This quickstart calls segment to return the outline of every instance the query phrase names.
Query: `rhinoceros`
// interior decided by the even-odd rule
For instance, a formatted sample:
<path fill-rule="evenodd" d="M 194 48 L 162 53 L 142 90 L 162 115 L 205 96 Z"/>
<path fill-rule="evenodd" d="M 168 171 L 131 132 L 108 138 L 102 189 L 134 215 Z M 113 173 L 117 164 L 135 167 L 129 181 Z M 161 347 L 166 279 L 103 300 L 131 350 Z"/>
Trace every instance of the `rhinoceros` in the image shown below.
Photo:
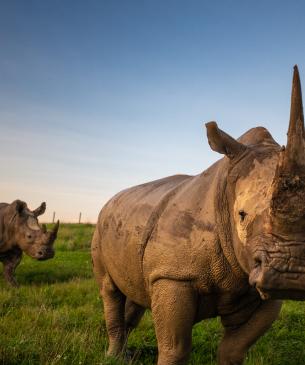
<path fill-rule="evenodd" d="M 101 210 L 92 242 L 93 268 L 104 304 L 104 312 L 109 340 L 108 355 L 116 356 L 121 353 L 130 331 L 136 327 L 146 309 L 151 308 L 158 346 L 158 365 L 171 365 L 184 364 L 190 355 L 192 338 L 192 325 L 204 319 L 219 316 L 225 331 L 216 355 L 220 365 L 241 365 L 248 349 L 261 336 L 265 333 L 278 316 L 283 299 L 305 300 L 305 142 L 304 121 L 299 73 L 295 65 L 292 86 L 291 106 L 287 145 L 283 147 L 276 143 L 269 132 L 263 127 L 253 128 L 236 140 L 221 130 L 214 121 L 206 124 L 208 141 L 212 149 L 225 156 L 198 176 L 175 175 L 124 190 L 113 197 Z"/>
<path fill-rule="evenodd" d="M 59 220 L 55 225 L 52 231 L 48 232 L 45 225 L 40 226 L 37 217 L 45 212 L 46 206 L 45 201 L 36 209 L 32 211 L 28 208 L 26 203 L 20 200 L 16 200 L 10 204 L 4 203 L 0 203 L 0 260 L 3 264 L 3 272 L 6 282 L 12 286 L 19 286 L 13 275 L 22 258 L 22 253 L 24 252 L 31 257 L 38 260 L 46 260 L 52 258 L 54 254 L 53 244 L 57 236 L 59 225 Z"/>

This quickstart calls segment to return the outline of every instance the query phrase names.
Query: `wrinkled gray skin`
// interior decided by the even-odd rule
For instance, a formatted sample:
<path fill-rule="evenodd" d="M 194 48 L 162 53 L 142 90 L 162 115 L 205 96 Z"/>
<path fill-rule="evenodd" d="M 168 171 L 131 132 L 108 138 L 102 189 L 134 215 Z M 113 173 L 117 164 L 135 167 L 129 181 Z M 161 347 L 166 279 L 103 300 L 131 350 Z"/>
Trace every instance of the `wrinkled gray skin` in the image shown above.
<path fill-rule="evenodd" d="M 139 322 L 146 308 L 151 308 L 158 344 L 158 365 L 171 365 L 184 364 L 188 359 L 191 349 L 192 326 L 203 319 L 220 316 L 224 329 L 224 335 L 218 350 L 218 364 L 223 365 L 241 365 L 248 349 L 271 325 L 278 315 L 281 305 L 280 299 L 305 299 L 305 226 L 304 217 L 305 171 L 304 122 L 298 71 L 295 66 L 292 96 L 291 115 L 286 149 L 280 148 L 265 128 L 260 127 L 252 129 L 236 140 L 220 130 L 215 122 L 206 123 L 208 140 L 212 149 L 226 156 L 198 176 L 176 175 L 125 190 L 114 197 L 102 208 L 92 242 L 92 254 L 94 270 L 104 304 L 104 310 L 109 340 L 108 355 L 116 356 L 121 353 L 129 333 Z"/>
<path fill-rule="evenodd" d="M 19 200 L 17 200 L 10 204 L 4 203 L 0 203 L 0 259 L 4 267 L 3 272 L 5 280 L 12 286 L 18 286 L 14 274 L 16 268 L 19 264 L 22 258 L 22 253 L 24 252 L 31 257 L 38 260 L 46 260 L 54 257 L 54 250 L 53 245 L 56 238 L 59 225 L 59 220 L 52 231 L 47 232 L 45 225 L 40 226 L 37 217 L 45 212 L 46 204 L 42 203 L 37 209 L 33 211 L 29 210 L 26 203 Z"/>

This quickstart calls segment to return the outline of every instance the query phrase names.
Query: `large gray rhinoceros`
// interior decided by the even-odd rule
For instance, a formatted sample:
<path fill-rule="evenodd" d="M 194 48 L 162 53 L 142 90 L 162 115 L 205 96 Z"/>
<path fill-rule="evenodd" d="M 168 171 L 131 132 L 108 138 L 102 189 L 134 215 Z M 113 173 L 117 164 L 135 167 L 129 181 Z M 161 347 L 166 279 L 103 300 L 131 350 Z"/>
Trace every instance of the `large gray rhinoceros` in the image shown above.
<path fill-rule="evenodd" d="M 298 70 L 295 65 L 292 89 L 291 110 L 287 146 L 281 148 L 265 128 L 259 127 L 250 130 L 237 140 L 220 130 L 215 122 L 206 123 L 209 144 L 213 150 L 226 156 L 198 176 L 176 175 L 124 190 L 111 199 L 100 212 L 92 243 L 92 253 L 95 276 L 100 287 L 109 339 L 108 355 L 118 355 L 121 351 L 129 333 L 138 323 L 146 308 L 151 308 L 158 345 L 158 365 L 173 365 L 186 363 L 191 350 L 192 325 L 203 319 L 220 316 L 225 332 L 218 351 L 218 363 L 222 365 L 237 365 L 242 363 L 248 349 L 271 325 L 278 315 L 281 305 L 281 299 L 305 300 L 305 139 L 301 89 Z"/>
<path fill-rule="evenodd" d="M 52 258 L 54 254 L 53 244 L 57 236 L 59 222 L 58 220 L 52 231 L 48 232 L 45 225 L 40 226 L 37 217 L 45 212 L 46 206 L 44 202 L 36 209 L 32 211 L 28 209 L 27 204 L 20 200 L 15 200 L 12 204 L 0 203 L 0 260 L 4 266 L 3 274 L 6 281 L 13 286 L 18 286 L 14 276 L 14 271 L 19 264 L 22 258 L 22 251 L 31 257 L 38 260 L 46 260 Z"/>

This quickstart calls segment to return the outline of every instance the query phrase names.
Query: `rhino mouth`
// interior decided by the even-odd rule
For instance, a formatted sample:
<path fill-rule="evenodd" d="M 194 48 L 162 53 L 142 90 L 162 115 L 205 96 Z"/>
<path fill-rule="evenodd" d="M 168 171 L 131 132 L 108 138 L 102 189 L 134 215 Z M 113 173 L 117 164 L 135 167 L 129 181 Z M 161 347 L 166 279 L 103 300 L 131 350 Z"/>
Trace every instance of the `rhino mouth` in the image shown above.
<path fill-rule="evenodd" d="M 266 300 L 270 299 L 274 299 L 285 300 L 285 299 L 296 300 L 305 301 L 305 291 L 303 290 L 292 290 L 294 291 L 288 290 L 277 290 L 261 289 L 257 287 L 256 288 L 260 295 L 261 299 Z"/>
<path fill-rule="evenodd" d="M 305 300 L 305 274 L 297 275 L 293 273 L 281 274 L 276 274 L 267 272 L 259 278 L 257 282 L 251 284 L 256 288 L 260 296 L 263 300 L 272 299 L 278 299 Z"/>
<path fill-rule="evenodd" d="M 54 255 L 55 254 L 44 257 L 37 258 L 38 261 L 45 261 L 54 257 Z"/>

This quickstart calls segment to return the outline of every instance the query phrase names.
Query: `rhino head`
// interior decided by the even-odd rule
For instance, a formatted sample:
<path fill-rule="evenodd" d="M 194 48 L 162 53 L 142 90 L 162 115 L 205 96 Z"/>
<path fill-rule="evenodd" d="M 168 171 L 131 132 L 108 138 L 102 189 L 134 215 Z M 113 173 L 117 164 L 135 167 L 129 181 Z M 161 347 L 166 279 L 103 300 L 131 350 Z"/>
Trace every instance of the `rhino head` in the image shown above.
<path fill-rule="evenodd" d="M 54 255 L 54 250 L 53 245 L 56 238 L 59 226 L 59 220 L 57 222 L 52 230 L 48 232 L 45 225 L 40 225 L 38 221 L 38 216 L 44 214 L 46 207 L 46 203 L 44 202 L 36 209 L 32 211 L 28 208 L 26 203 L 17 199 L 10 205 L 10 215 L 8 225 L 7 240 L 12 245 L 16 245 L 29 256 L 38 260 L 46 260 L 52 258 Z"/>
<path fill-rule="evenodd" d="M 290 119 L 288 131 L 287 146 L 281 148 L 272 138 L 268 131 L 262 127 L 251 130 L 237 141 L 218 128 L 214 121 L 206 124 L 209 143 L 212 149 L 226 155 L 225 194 L 229 215 L 228 219 L 232 238 L 234 253 L 240 266 L 249 276 L 249 281 L 251 285 L 255 286 L 263 299 L 305 299 L 305 140 L 304 121 L 300 80 L 297 66 L 295 66 L 292 87 Z"/>

